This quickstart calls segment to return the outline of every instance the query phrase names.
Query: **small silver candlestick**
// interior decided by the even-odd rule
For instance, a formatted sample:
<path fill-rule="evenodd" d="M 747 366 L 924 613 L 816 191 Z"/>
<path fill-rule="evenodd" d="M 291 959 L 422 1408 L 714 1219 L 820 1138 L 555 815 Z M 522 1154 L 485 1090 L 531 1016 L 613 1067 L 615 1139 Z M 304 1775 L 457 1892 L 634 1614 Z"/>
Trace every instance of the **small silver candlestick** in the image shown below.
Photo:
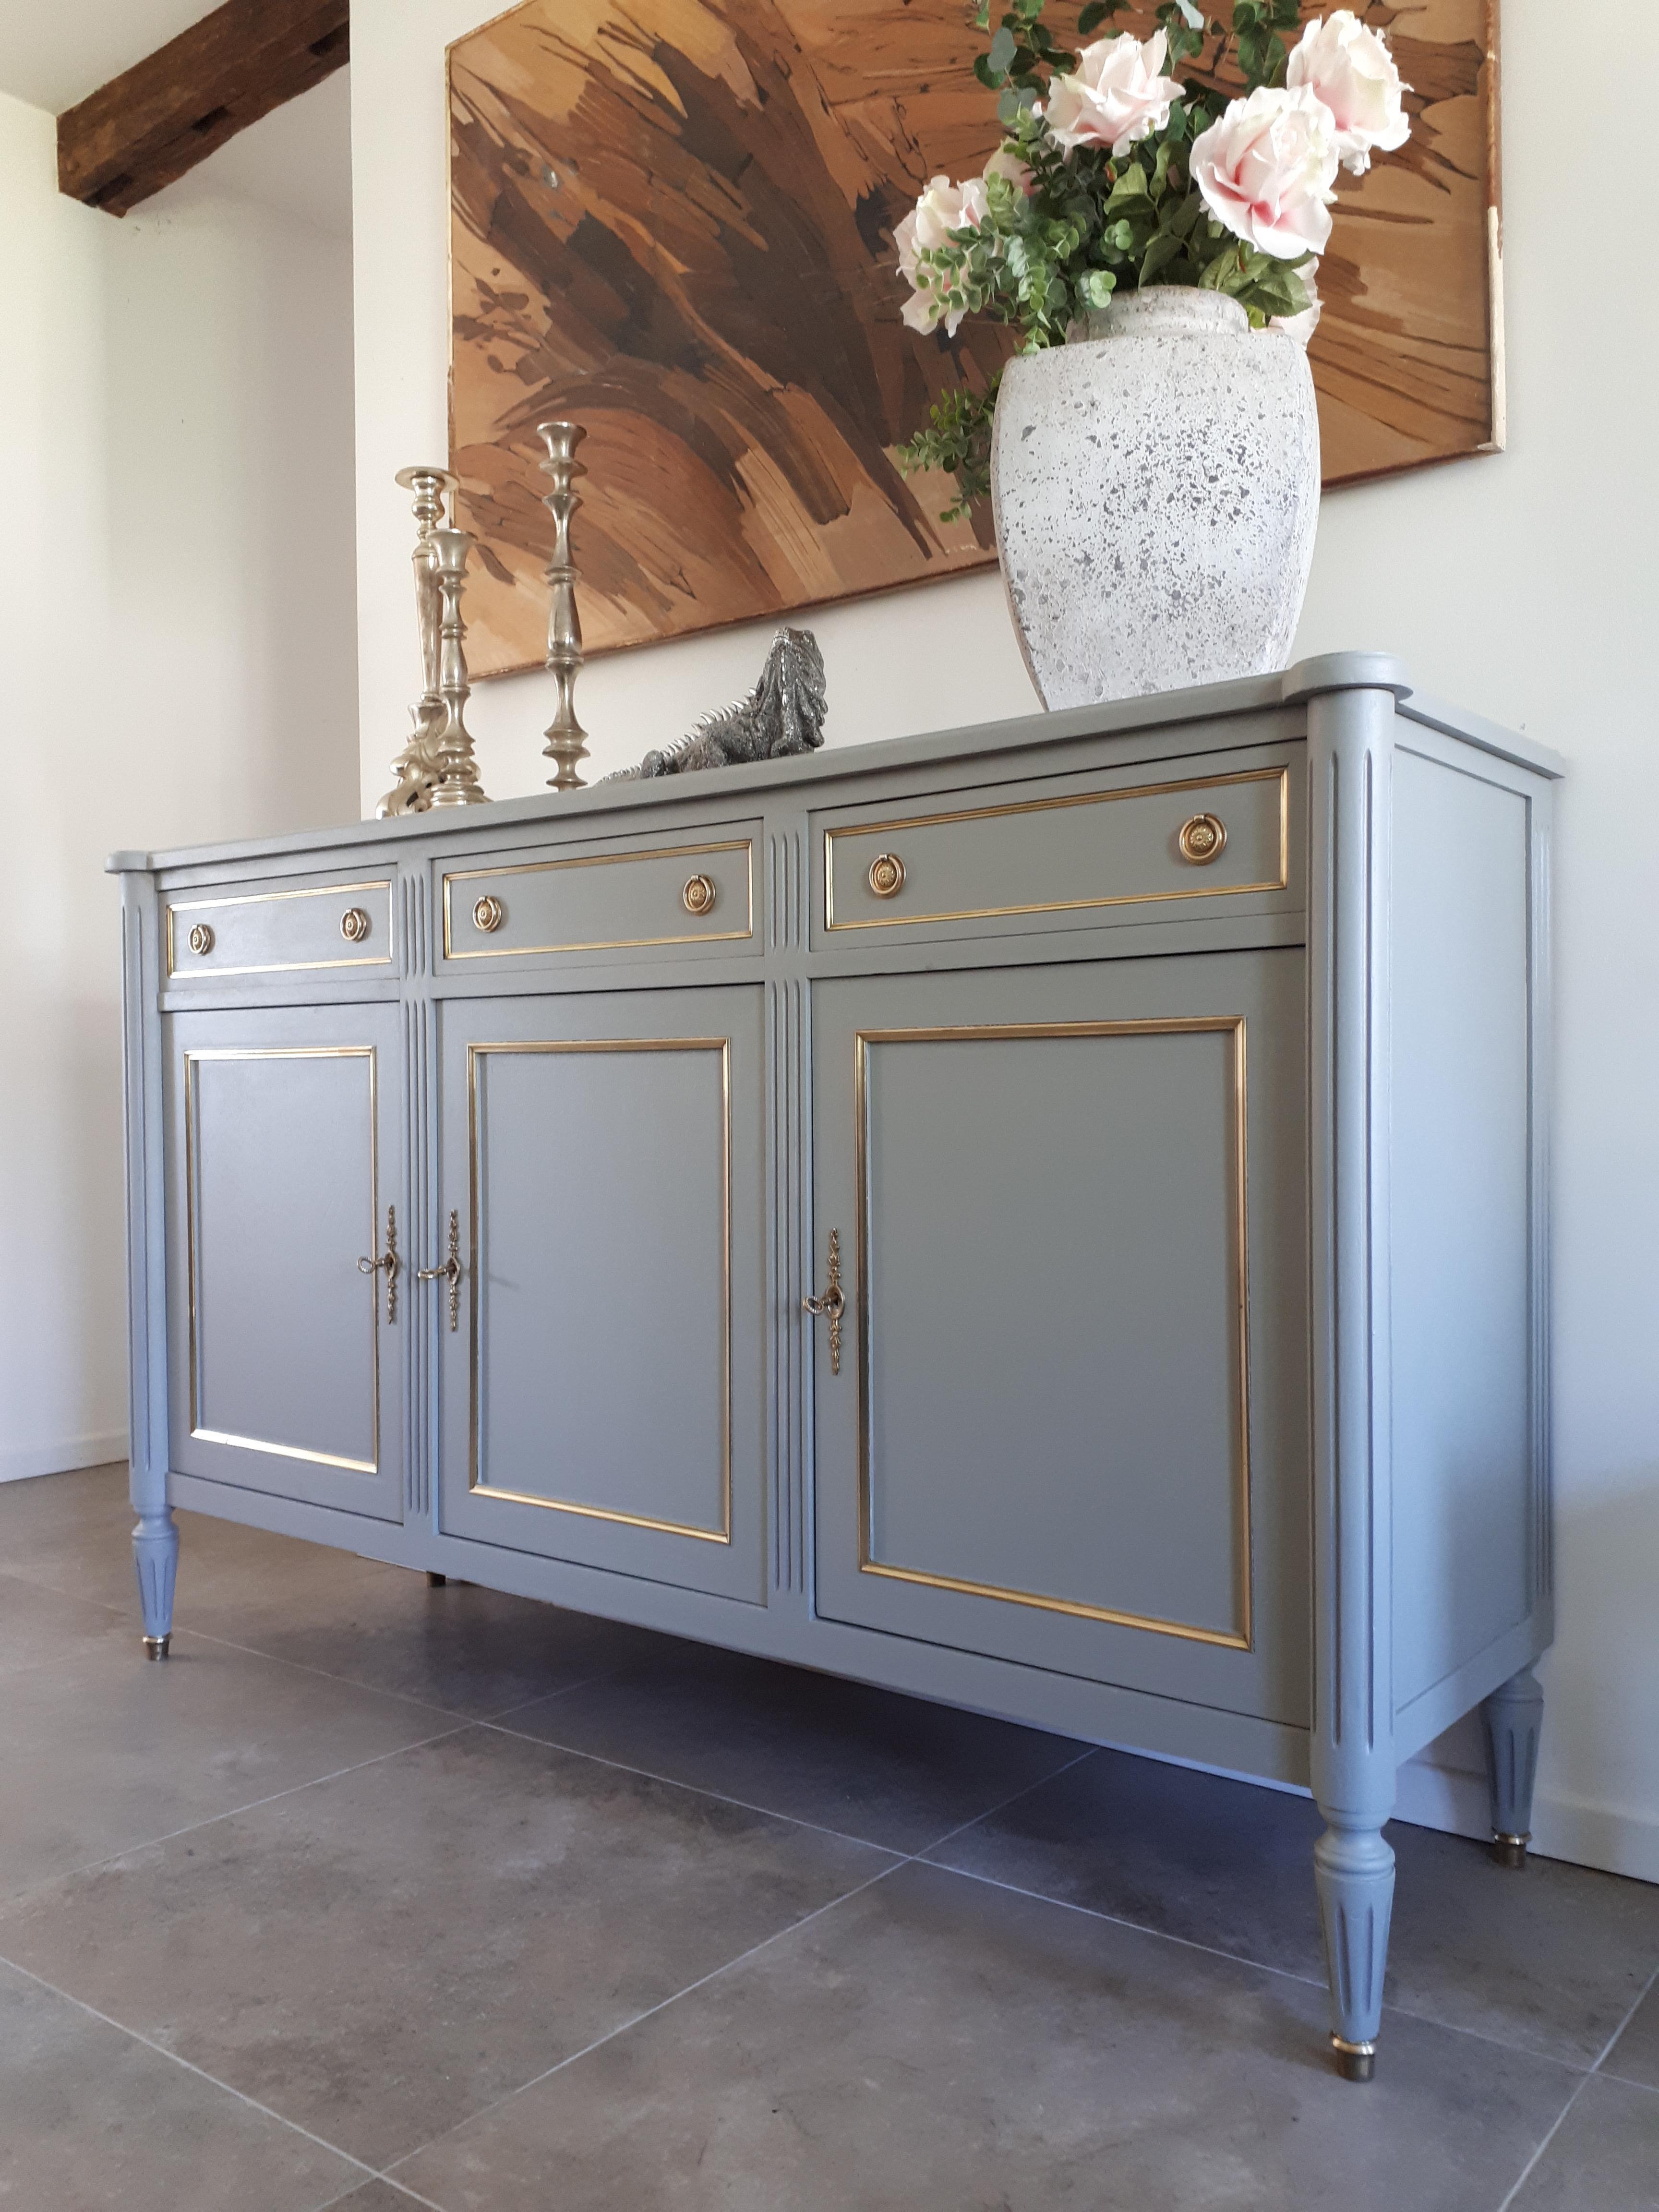
<path fill-rule="evenodd" d="M 554 549 L 546 573 L 550 592 L 546 666 L 558 687 L 555 715 L 545 732 L 544 755 L 556 763 L 556 774 L 547 781 L 556 790 L 581 787 L 586 781 L 576 771 L 575 763 L 587 757 L 585 733 L 574 708 L 574 682 L 585 660 L 575 592 L 578 572 L 571 553 L 570 523 L 582 501 L 573 484 L 588 472 L 575 459 L 575 449 L 586 434 L 580 424 L 553 419 L 537 425 L 537 432 L 547 446 L 549 458 L 539 465 L 555 488 L 543 499 L 556 524 Z"/>
<path fill-rule="evenodd" d="M 416 465 L 397 472 L 397 484 L 410 491 L 417 534 L 412 558 L 423 688 L 421 698 L 410 709 L 411 739 L 392 764 L 395 785 L 379 802 L 376 813 L 382 817 L 429 809 L 439 775 L 435 747 L 445 714 L 439 688 L 441 607 L 434 534 L 446 519 L 446 499 L 459 488 L 456 477 L 434 465 Z"/>
<path fill-rule="evenodd" d="M 466 568 L 475 540 L 471 532 L 447 527 L 434 532 L 437 580 L 441 599 L 438 690 L 442 720 L 434 742 L 438 779 L 429 800 L 433 809 L 488 803 L 477 774 L 471 737 L 465 724 L 465 708 L 470 691 L 463 642 L 466 629 L 459 608 Z"/>

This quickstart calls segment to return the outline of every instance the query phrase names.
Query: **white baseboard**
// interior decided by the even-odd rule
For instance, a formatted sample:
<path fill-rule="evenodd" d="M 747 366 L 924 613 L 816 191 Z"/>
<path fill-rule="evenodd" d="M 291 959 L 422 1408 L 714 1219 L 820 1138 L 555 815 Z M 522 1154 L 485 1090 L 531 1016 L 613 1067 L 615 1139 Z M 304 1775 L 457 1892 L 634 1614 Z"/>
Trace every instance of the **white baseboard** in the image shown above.
<path fill-rule="evenodd" d="M 24 1480 L 125 1460 L 129 1448 L 125 1430 L 44 1444 L 24 1447 L 0 1446 L 0 1483 Z"/>
<path fill-rule="evenodd" d="M 1540 1855 L 1659 1884 L 1659 1818 L 1539 1791 L 1534 1800 L 1531 1849 Z M 1413 1759 L 1399 1771 L 1395 1817 L 1413 1824 L 1482 1840 L 1491 1834 L 1486 1777 Z"/>

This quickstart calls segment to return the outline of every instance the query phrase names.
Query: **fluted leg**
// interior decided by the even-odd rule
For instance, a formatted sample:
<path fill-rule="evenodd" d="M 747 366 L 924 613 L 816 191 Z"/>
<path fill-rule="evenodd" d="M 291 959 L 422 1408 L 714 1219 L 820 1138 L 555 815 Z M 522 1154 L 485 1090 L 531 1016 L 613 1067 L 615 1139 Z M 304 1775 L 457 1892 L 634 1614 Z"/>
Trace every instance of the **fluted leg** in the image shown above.
<path fill-rule="evenodd" d="M 1315 1848 L 1315 1870 L 1331 2002 L 1332 2040 L 1344 2076 L 1361 2082 L 1371 2078 L 1381 2014 L 1395 1879 L 1395 1857 L 1378 1826 L 1321 1807 L 1328 1826 Z"/>
<path fill-rule="evenodd" d="M 1543 1694 L 1529 1667 L 1522 1669 L 1484 1701 L 1481 1710 L 1487 1747 L 1493 1856 L 1500 1865 L 1518 1870 L 1526 1863 L 1543 1706 Z"/>
<path fill-rule="evenodd" d="M 164 1504 L 154 1510 L 142 1511 L 133 1534 L 135 1562 L 143 1615 L 144 1651 L 149 1660 L 166 1659 L 169 1651 L 179 1539 L 171 1508 Z"/>

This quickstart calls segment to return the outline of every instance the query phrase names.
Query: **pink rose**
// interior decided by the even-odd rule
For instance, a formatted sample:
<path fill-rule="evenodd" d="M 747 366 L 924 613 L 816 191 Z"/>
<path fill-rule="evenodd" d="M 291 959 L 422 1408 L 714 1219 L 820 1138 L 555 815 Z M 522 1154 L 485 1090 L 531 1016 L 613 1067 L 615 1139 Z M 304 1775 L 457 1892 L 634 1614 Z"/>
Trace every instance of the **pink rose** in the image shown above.
<path fill-rule="evenodd" d="M 1372 150 L 1392 151 L 1405 143 L 1411 127 L 1402 103 L 1403 85 L 1397 68 L 1382 39 L 1348 9 L 1340 9 L 1325 20 L 1310 21 L 1288 61 L 1286 86 L 1310 88 L 1331 112 L 1336 126 L 1338 158 L 1355 175 L 1368 168 Z"/>
<path fill-rule="evenodd" d="M 1161 28 L 1143 44 L 1127 33 L 1100 40 L 1082 51 L 1075 72 L 1053 77 L 1044 112 L 1052 135 L 1061 146 L 1104 145 L 1116 158 L 1125 155 L 1134 143 L 1167 125 L 1172 104 L 1182 94 L 1180 84 L 1162 75 L 1167 54 L 1166 33 Z"/>
<path fill-rule="evenodd" d="M 1294 90 L 1261 88 L 1237 101 L 1194 143 L 1190 173 L 1209 209 L 1229 230 L 1264 253 L 1286 261 L 1323 251 L 1331 230 L 1330 206 L 1338 165 L 1335 125 L 1330 110 L 1306 86 Z"/>
<path fill-rule="evenodd" d="M 954 247 L 951 233 L 980 226 L 989 210 L 982 179 L 969 179 L 958 186 L 944 175 L 934 177 L 917 201 L 914 210 L 901 221 L 894 233 L 901 272 L 914 289 L 902 313 L 907 325 L 926 334 L 944 323 L 948 334 L 953 337 L 967 309 L 958 307 L 947 311 L 942 295 L 948 280 L 945 272 L 921 262 L 921 254 Z"/>

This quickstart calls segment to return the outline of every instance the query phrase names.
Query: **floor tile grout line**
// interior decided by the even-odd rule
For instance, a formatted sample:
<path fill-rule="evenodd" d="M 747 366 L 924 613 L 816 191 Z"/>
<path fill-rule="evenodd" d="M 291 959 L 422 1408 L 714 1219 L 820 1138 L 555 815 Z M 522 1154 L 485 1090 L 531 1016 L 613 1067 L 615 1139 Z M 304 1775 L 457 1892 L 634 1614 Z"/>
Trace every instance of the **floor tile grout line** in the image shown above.
<path fill-rule="evenodd" d="M 427 2207 L 428 2212 L 447 2212 L 447 2209 L 434 2200 L 422 2195 L 406 2183 L 396 2181 L 389 2172 L 375 2168 L 368 2178 L 383 2182 L 411 2203 Z M 345 2190 L 323 2205 L 313 2209 L 313 2212 L 335 2212 L 335 2208 L 345 2203 L 365 2185 L 364 2178 L 359 2177 L 352 2181 Z"/>
<path fill-rule="evenodd" d="M 0 1922 L 8 1908 L 58 1883 L 71 1881 L 143 1850 L 157 1848 L 201 1830 L 358 1772 L 396 1757 L 439 1743 L 482 1723 L 461 1723 L 423 1738 L 389 1747 L 385 1752 L 292 1784 L 285 1789 L 209 1815 L 163 1835 L 137 1839 L 99 1858 L 49 1875 L 19 1890 L 0 1894 Z M 18 1964 L 0 1952 L 0 1962 Z M 0 1925 L 0 1942 L 3 1942 L 3 1927 Z"/>
<path fill-rule="evenodd" d="M 1262 1972 L 1316 1990 L 1327 1987 L 1323 1974 L 1304 1974 L 1243 1953 L 1236 1953 L 1043 1892 L 1030 1889 L 970 1869 L 955 1866 L 924 1856 L 921 1863 L 1036 1902 L 1049 1904 L 1140 1935 L 1168 1942 L 1226 1962 Z M 1392 2000 L 1384 2004 L 1384 2014 L 1408 2019 L 1430 2027 L 1468 2037 L 1492 2047 L 1531 2057 L 1544 2063 L 1558 2065 L 1571 2075 L 1587 2076 L 1593 2069 L 1586 2061 L 1523 2048 L 1479 2029 L 1442 2019 Z"/>
<path fill-rule="evenodd" d="M 872 1844 L 870 1839 L 827 1826 L 643 1768 L 603 1758 L 601 1755 L 581 1750 L 575 1747 L 551 1742 L 550 1739 L 529 1735 L 524 1731 L 503 1726 L 504 1722 L 514 1714 L 544 1703 L 550 1703 L 586 1686 L 611 1679 L 620 1668 L 604 1669 L 574 1682 L 563 1685 L 559 1689 L 541 1692 L 488 1715 L 464 1714 L 453 1709 L 418 1698 L 410 1698 L 405 1692 L 382 1690 L 370 1683 L 359 1682 L 356 1679 L 331 1673 L 331 1671 L 236 1642 L 200 1629 L 191 1629 L 187 1623 L 179 1623 L 185 1632 L 216 1646 L 261 1658 L 343 1686 L 392 1698 L 424 1707 L 425 1710 L 450 1719 L 457 1725 L 419 1741 L 394 1748 L 374 1758 L 293 1786 L 290 1790 L 274 1793 L 270 1796 L 188 1825 L 165 1836 L 128 1846 L 125 1851 L 111 1855 L 106 1859 L 48 1878 L 48 1882 L 15 1893 L 19 1899 L 32 1894 L 34 1888 L 49 1886 L 52 1881 L 66 1881 L 130 1852 L 164 1843 L 382 1761 L 404 1750 L 415 1750 L 465 1731 L 468 1727 L 484 1728 L 517 1739 L 558 1749 L 615 1769 L 661 1783 L 665 1785 L 685 1790 L 763 1816 L 771 1817 L 842 1841 L 888 1851 L 894 1862 L 849 1892 L 830 1901 L 799 1920 L 776 1932 L 711 1971 L 710 1972 L 573 2054 L 524 2084 L 520 2085 L 495 2103 L 481 2109 L 489 2112 L 697 1990 L 724 1973 L 743 1965 L 750 1957 L 910 1863 L 933 1864 L 937 1870 L 952 1874 L 1030 1899 L 1032 1901 L 1060 1905 L 1063 1908 L 1132 1932 L 1162 1937 L 1182 1947 L 1234 1963 L 1287 1978 L 1310 1988 L 1321 1986 L 1318 1978 L 1293 1973 L 1292 1972 L 1242 1954 L 1236 1954 L 1168 1933 L 1168 1931 L 1144 1926 L 1143 1924 L 1041 1892 L 1025 1889 L 1021 1886 L 976 1873 L 971 1869 L 941 1863 L 927 1857 L 1020 1798 L 1058 1778 L 1099 1751 L 1097 1745 L 1086 1745 L 1074 1758 L 915 1850 L 894 1854 L 889 1845 Z M 374 2169 L 55 1986 L 29 1970 L 7 1960 L 17 1971 L 147 2047 L 168 2058 L 346 2160 L 358 2169 L 360 2174 L 386 2181 L 389 2185 L 424 2204 L 432 2201 L 421 2197 L 388 2170 Z M 1554 2137 L 1592 2073 L 1600 2073 L 1630 2021 L 1659 1978 L 1658 1968 L 1637 1996 L 1595 2061 L 1588 2069 L 1583 2063 L 1548 2055 L 1550 2061 L 1580 2075 L 1562 2111 L 1499 2208 L 1499 2212 L 1505 2212 Z M 112 1621 L 125 1618 L 126 1609 L 96 1598 L 84 1596 L 82 1593 L 63 1589 L 58 1585 L 36 1581 L 33 1577 L 14 1575 L 9 1570 L 0 1570 L 0 1576 L 30 1587 L 55 1589 L 57 1594 L 109 1614 Z M 1414 2011 L 1412 2008 L 1393 2004 L 1387 2010 L 1424 2024 L 1451 2031 L 1508 2049 L 1500 2039 L 1486 2035 L 1481 2031 L 1434 2019 L 1432 2016 Z M 1605 2077 L 1620 2081 L 1621 2085 L 1659 2094 L 1647 2084 L 1626 2081 L 1625 2077 L 1608 2072 Z M 430 2148 L 429 2144 L 402 2155 L 396 2162 L 399 2166 L 421 2154 L 425 2148 Z M 347 2197 L 363 2184 L 356 2179 L 343 2194 Z M 468 2119 L 456 2124 L 459 2127 L 482 2115 L 469 2115 Z M 330 2200 L 330 2203 L 343 2201 L 343 2197 Z M 433 2207 L 433 2212 L 441 2212 L 441 2208 Z"/>
<path fill-rule="evenodd" d="M 1630 2006 L 1591 2069 L 1583 2075 L 1563 2108 L 1496 2211 L 1508 2212 L 1563 2125 L 1591 2079 L 1620 2080 L 1618 2076 L 1601 2073 L 1602 2066 L 1659 1978 L 1657 1969 Z"/>
<path fill-rule="evenodd" d="M 93 1597 L 27 1574 L 20 1574 L 11 1568 L 0 1569 L 0 1577 L 17 1583 L 21 1586 L 88 1605 L 109 1614 L 112 1620 L 133 1620 L 134 1609 L 127 1605 L 115 1606 L 102 1599 Z M 135 1627 L 133 1633 L 137 1635 L 141 1632 Z"/>
<path fill-rule="evenodd" d="M 343 1686 L 412 1705 L 469 1725 L 492 1725 L 499 1717 L 543 1702 L 550 1703 L 573 1692 L 607 1680 L 620 1668 L 603 1669 L 554 1689 L 538 1691 L 532 1696 L 483 1714 L 469 1713 L 454 1707 L 319 1668 L 194 1627 L 181 1620 L 177 1632 L 303 1672 Z"/>
<path fill-rule="evenodd" d="M 1091 1743 L 1054 1770 L 1021 1788 L 916 1850 L 910 1856 L 921 1859 L 982 1822 L 988 1820 L 1025 1796 L 1049 1784 L 1098 1753 L 1103 1747 Z"/>
<path fill-rule="evenodd" d="M 1592 2078 L 1601 2080 L 1655 2097 L 1659 2097 L 1659 2083 L 1643 2081 L 1608 2069 L 1596 2069 Z"/>
<path fill-rule="evenodd" d="M 935 1847 L 932 1844 L 906 1854 L 890 1854 L 893 1863 L 869 1878 L 754 1945 L 605 2034 L 533 2078 L 520 2084 L 444 2131 L 440 2136 L 404 2154 L 380 2177 L 398 2185 L 395 2169 L 418 2157 L 457 2130 L 495 2112 L 593 2051 L 597 2050 L 731 1971 L 734 1971 L 766 1949 L 909 1865 L 924 1865 L 934 1871 L 951 1873 L 955 1869 L 935 1868 L 923 1856 L 923 1851 Z M 981 1814 L 949 1832 L 939 1841 L 945 1841 L 1043 1784 L 1041 1780 L 1024 1785 Z M 1100 1747 L 1091 1744 L 1044 1779 L 1052 1779 L 1092 1756 Z M 817 1829 L 819 1832 L 880 1850 L 888 1847 L 868 1844 L 866 1839 L 843 1836 L 840 1831 Z M 641 1770 L 618 1766 L 618 1771 L 642 1775 L 643 1779 L 666 1780 Z M 765 1810 L 744 1805 L 743 1801 L 721 1798 L 718 1801 L 739 1805 L 744 1809 Z M 618 1763 L 600 1759 L 596 1763 L 615 1766 Z M 816 1824 L 797 1821 L 793 1824 L 813 1828 Z M 695 1786 L 670 1783 L 669 1786 L 690 1788 Z M 793 1816 L 770 1815 L 788 1820 Z M 595 1754 L 574 1753 L 578 1756 L 591 1758 Z M 538 1742 L 543 1739 L 529 1738 L 524 1740 Z"/>
<path fill-rule="evenodd" d="M 1626 2031 L 1659 1981 L 1659 1966 L 1655 1970 L 1623 2017 L 1595 2061 L 1591 2070 L 1599 2072 L 1613 2052 Z"/>
<path fill-rule="evenodd" d="M 1562 2127 L 1592 2075 L 1587 2072 L 1577 2081 L 1555 2120 L 1541 2139 L 1516 2180 L 1496 2209 L 1496 2212 L 1508 2212 Z"/>
<path fill-rule="evenodd" d="M 450 2136 L 496 2112 L 539 2085 L 726 1974 L 747 1964 L 763 1952 L 869 1890 L 915 1861 L 915 1855 L 899 1856 L 866 1879 L 765 1937 L 669 1996 L 628 2019 L 550 2066 L 392 2161 L 381 2177 L 404 2188 L 397 2170 L 425 2154 Z"/>
<path fill-rule="evenodd" d="M 434 1701 L 377 1687 L 285 1656 L 266 1651 L 192 1626 L 181 1618 L 173 1632 L 231 1650 L 343 1686 L 416 1706 L 453 1720 L 467 1721 L 474 1717 Z"/>
<path fill-rule="evenodd" d="M 905 1852 L 863 1837 L 675 1778 L 648 1768 L 635 1765 L 551 1739 L 507 1727 L 498 1721 L 479 1722 L 480 1726 L 514 1740 L 576 1757 L 606 1768 L 695 1795 L 764 1817 L 779 1820 L 831 1838 L 882 1851 L 901 1863 L 917 1856 L 920 1852 Z"/>
<path fill-rule="evenodd" d="M 629 1662 L 619 1662 L 617 1667 L 603 1669 L 554 1690 L 547 1691 L 479 1717 L 480 1724 L 498 1727 L 514 1714 L 522 1712 L 537 1705 L 553 1702 L 581 1689 L 611 1680 Z M 503 1730 L 516 1734 L 521 1731 Z"/>
<path fill-rule="evenodd" d="M 1593 2069 L 1589 2062 L 1580 2057 L 1571 2057 L 1505 2039 L 1501 2036 L 1462 2023 L 1443 2020 L 1396 2001 L 1384 2000 L 1383 2014 L 1410 2020 L 1419 2024 L 1467 2037 L 1515 2057 L 1526 2057 L 1561 2068 L 1572 2075 L 1588 2078 Z"/>
<path fill-rule="evenodd" d="M 3 1962 L 40 1988 L 154 2053 L 356 2168 L 359 2178 L 353 2186 L 361 2186 L 366 2179 L 389 2179 L 369 2162 L 358 2158 L 158 2042 L 114 2018 L 30 1969 L 9 1960 Z"/>
<path fill-rule="evenodd" d="M 471 1714 L 443 1704 L 325 1668 L 197 1627 L 182 1616 L 177 1620 L 173 1632 L 294 1669 L 350 1688 L 422 1707 L 430 1711 L 468 1723 L 487 1724 L 514 1713 L 611 1679 L 628 1663 L 624 1661 L 550 1690 L 544 1690 L 483 1715 Z M 0 1577 L 89 1605 L 109 1614 L 112 1621 L 131 1621 L 131 1608 L 92 1598 L 0 1568 Z M 368 1562 L 402 1572 L 393 1562 Z"/>
<path fill-rule="evenodd" d="M 1319 1989 L 1326 1987 L 1324 1977 L 1305 1975 L 1107 1912 L 969 1869 L 952 1866 L 925 1857 L 919 1862 L 939 1872 L 952 1875 L 1035 1902 L 1044 1904 L 1158 1941 L 1164 1941 L 1212 1958 L 1292 1981 L 1301 1986 Z"/>

